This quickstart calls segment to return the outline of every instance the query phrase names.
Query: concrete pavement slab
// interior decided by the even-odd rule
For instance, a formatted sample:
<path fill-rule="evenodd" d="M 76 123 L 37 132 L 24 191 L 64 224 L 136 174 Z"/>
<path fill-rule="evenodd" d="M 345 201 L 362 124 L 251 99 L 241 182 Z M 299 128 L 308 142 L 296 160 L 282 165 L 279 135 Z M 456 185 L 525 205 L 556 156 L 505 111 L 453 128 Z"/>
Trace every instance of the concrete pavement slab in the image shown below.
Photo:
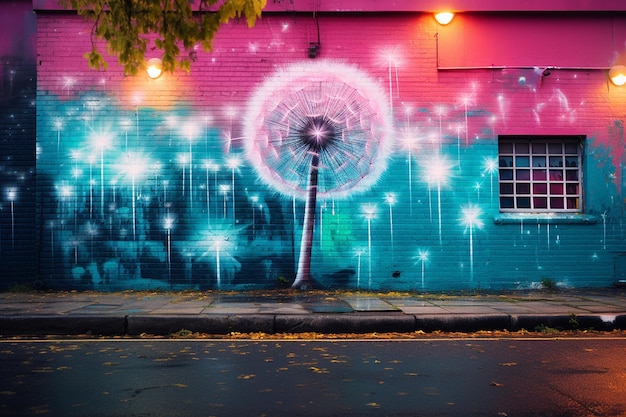
<path fill-rule="evenodd" d="M 355 296 L 346 296 L 342 298 L 345 302 L 349 304 L 354 311 L 393 311 L 397 309 L 392 305 L 381 299 L 376 297 L 362 296 L 361 297 Z"/>
<path fill-rule="evenodd" d="M 474 314 L 491 315 L 496 315 L 502 313 L 496 309 L 489 306 L 479 305 L 474 306 L 468 305 L 444 305 L 439 307 L 443 309 L 448 313 L 454 315 Z"/>
<path fill-rule="evenodd" d="M 207 314 L 224 314 L 224 313 L 237 315 L 240 314 L 305 314 L 310 312 L 298 303 L 284 303 L 258 302 L 254 303 L 244 302 L 239 303 L 227 302 L 215 302 L 202 311 Z"/>

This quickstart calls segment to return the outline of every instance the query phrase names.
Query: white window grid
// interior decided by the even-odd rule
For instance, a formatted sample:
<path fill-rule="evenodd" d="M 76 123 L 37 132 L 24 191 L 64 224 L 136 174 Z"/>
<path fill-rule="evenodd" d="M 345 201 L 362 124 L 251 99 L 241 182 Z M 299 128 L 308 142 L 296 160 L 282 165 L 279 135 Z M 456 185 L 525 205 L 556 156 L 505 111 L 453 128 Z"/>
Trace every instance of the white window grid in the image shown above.
<path fill-rule="evenodd" d="M 513 139 L 509 138 L 499 140 L 499 190 L 500 212 L 582 212 L 582 141 L 578 138 L 547 139 L 543 138 L 526 138 Z"/>

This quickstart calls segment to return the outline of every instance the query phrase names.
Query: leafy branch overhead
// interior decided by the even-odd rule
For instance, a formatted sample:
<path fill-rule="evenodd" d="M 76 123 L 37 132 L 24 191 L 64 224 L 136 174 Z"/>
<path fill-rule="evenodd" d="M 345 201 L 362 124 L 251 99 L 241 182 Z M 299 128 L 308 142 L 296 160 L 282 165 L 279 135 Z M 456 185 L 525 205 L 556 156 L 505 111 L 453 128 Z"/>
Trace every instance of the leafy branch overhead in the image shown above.
<path fill-rule="evenodd" d="M 58 0 L 61 6 L 75 10 L 80 15 L 93 22 L 91 37 L 92 49 L 84 55 L 92 69 L 108 69 L 108 64 L 99 49 L 97 40 L 106 41 L 107 52 L 117 57 L 126 74 L 133 75 L 145 67 L 146 53 L 159 50 L 164 72 L 172 72 L 178 68 L 189 71 L 191 64 L 196 59 L 195 46 L 200 45 L 204 51 L 212 50 L 214 38 L 220 26 L 233 19 L 245 17 L 248 27 L 253 27 L 266 4 L 266 0 Z"/>

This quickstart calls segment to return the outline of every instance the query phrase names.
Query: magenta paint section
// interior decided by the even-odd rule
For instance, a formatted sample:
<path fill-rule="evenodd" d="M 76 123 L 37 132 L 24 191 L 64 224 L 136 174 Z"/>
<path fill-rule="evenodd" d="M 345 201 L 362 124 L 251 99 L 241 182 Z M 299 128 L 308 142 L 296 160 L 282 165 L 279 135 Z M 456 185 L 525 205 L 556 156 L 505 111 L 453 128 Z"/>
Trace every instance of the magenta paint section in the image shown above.
<path fill-rule="evenodd" d="M 28 1 L 5 1 L 0 9 L 0 54 L 4 56 L 18 56 L 29 59 L 34 59 L 35 55 L 36 27 L 36 18 L 31 6 Z"/>

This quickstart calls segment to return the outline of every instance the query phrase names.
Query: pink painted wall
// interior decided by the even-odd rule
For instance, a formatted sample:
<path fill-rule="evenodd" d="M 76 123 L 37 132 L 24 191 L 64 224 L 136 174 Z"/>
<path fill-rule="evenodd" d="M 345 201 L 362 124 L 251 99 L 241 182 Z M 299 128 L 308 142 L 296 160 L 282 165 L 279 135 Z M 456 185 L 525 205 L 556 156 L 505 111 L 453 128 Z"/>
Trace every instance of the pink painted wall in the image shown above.
<path fill-rule="evenodd" d="M 524 26 L 526 19 L 507 17 L 508 26 L 502 27 L 499 16 L 462 16 L 447 27 L 438 27 L 430 15 L 418 14 L 408 15 L 347 16 L 327 15 L 319 17 L 321 48 L 320 57 L 341 60 L 370 68 L 382 79 L 386 78 L 388 62 L 392 62 L 399 84 L 406 87 L 394 92 L 395 101 L 425 105 L 430 102 L 443 100 L 452 102 L 469 93 L 475 96 L 478 81 L 493 83 L 485 93 L 489 98 L 494 91 L 507 92 L 522 103 L 530 92 L 539 101 L 554 94 L 555 89 L 570 91 L 579 97 L 570 98 L 569 102 L 588 107 L 589 98 L 599 101 L 601 108 L 585 109 L 610 116 L 614 106 L 618 114 L 621 91 L 607 84 L 606 69 L 625 58 L 626 16 L 609 15 L 586 21 L 585 25 L 594 28 L 594 42 L 582 44 L 565 36 L 559 39 L 559 30 L 552 31 L 549 37 L 532 25 Z M 237 24 L 224 28 L 218 36 L 213 52 L 200 54 L 189 75 L 182 73 L 169 75 L 148 85 L 145 80 L 124 78 L 111 57 L 111 70 L 104 72 L 90 71 L 80 53 L 90 48 L 89 25 L 70 15 L 41 15 L 39 19 L 40 89 L 66 97 L 66 79 L 71 78 L 74 93 L 91 89 L 121 89 L 122 100 L 131 100 L 135 90 L 159 87 L 159 97 L 152 96 L 146 90 L 145 99 L 165 106 L 184 97 L 193 101 L 195 105 L 212 104 L 216 92 L 222 101 L 230 101 L 234 105 L 243 105 L 251 87 L 259 83 L 269 72 L 283 64 L 306 58 L 308 43 L 317 41 L 316 26 L 312 16 L 291 16 L 267 15 L 251 30 Z M 566 20 L 555 23 L 565 35 L 573 33 L 579 28 L 580 19 Z M 534 67 L 543 68 L 556 67 L 550 78 L 539 78 Z M 552 121 L 544 120 L 543 124 L 566 127 L 561 118 L 557 117 Z M 476 28 L 485 26 L 485 21 L 492 29 L 487 36 Z M 532 120 L 514 118 L 526 128 Z M 518 77 L 526 77 L 527 84 L 521 88 Z M 489 70 L 490 65 L 503 68 Z M 437 90 L 437 100 L 431 94 Z"/>

